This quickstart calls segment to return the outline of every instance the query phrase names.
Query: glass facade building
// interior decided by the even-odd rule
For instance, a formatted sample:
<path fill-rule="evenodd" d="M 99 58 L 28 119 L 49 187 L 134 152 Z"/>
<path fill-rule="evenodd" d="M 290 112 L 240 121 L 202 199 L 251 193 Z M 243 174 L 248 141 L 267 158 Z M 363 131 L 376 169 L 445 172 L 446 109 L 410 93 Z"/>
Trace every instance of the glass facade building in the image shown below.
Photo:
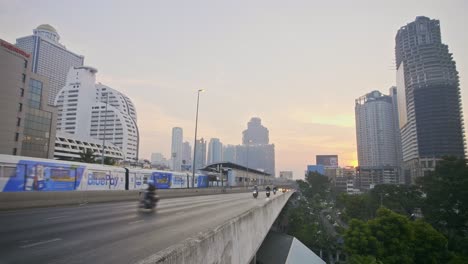
<path fill-rule="evenodd" d="M 441 40 L 440 21 L 421 16 L 414 21 L 399 29 L 395 39 L 396 43 L 395 50 L 397 73 L 397 80 L 399 121 L 402 143 L 402 152 L 404 164 L 405 175 L 408 181 L 414 181 L 415 177 L 423 176 L 428 171 L 433 170 L 438 160 L 445 156 L 465 157 L 465 143 L 461 107 L 461 100 L 458 74 L 455 63 L 447 45 L 443 44 Z"/>

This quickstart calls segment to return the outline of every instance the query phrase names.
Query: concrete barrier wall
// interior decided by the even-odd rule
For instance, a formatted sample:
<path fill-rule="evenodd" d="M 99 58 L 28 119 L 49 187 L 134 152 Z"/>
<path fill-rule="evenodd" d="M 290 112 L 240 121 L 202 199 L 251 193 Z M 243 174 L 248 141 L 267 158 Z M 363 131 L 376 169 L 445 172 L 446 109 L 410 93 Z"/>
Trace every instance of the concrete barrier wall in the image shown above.
<path fill-rule="evenodd" d="M 0 210 L 9 210 L 29 208 L 46 207 L 69 205 L 76 205 L 86 203 L 96 203 L 122 201 L 138 201 L 140 192 L 139 190 L 128 191 L 116 190 L 110 190 L 108 191 L 81 191 L 49 192 L 0 192 Z M 227 188 L 224 193 L 222 188 L 179 189 L 159 189 L 157 192 L 161 199 L 170 198 L 204 195 L 226 193 L 232 193 L 245 192 L 250 191 L 245 188 Z"/>
<path fill-rule="evenodd" d="M 288 192 L 284 194 L 273 198 L 263 205 L 252 209 L 241 215 L 210 231 L 193 238 L 190 238 L 179 244 L 172 246 L 167 249 L 157 253 L 142 261 L 138 264 L 151 264 L 155 263 L 176 264 L 207 263 L 205 264 L 224 263 L 248 263 L 255 254 L 262 243 L 272 225 L 293 192 Z"/>

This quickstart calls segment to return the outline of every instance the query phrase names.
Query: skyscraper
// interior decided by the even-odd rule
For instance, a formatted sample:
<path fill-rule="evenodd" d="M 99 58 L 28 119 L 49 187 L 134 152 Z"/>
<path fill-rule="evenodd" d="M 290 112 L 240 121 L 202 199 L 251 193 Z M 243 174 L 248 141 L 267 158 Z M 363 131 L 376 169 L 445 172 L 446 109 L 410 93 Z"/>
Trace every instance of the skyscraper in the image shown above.
<path fill-rule="evenodd" d="M 192 164 L 193 166 L 192 153 L 192 148 L 189 142 L 185 142 L 183 143 L 182 158 L 182 164 L 185 164 L 186 166 L 186 168 L 191 168 Z"/>
<path fill-rule="evenodd" d="M 275 176 L 275 155 L 274 144 L 269 144 L 269 130 L 261 124 L 261 119 L 257 117 L 253 117 L 248 123 L 248 128 L 244 130 L 242 139 L 243 145 L 236 146 L 235 154 L 237 163 L 250 168 L 260 170 Z"/>
<path fill-rule="evenodd" d="M 207 158 L 208 164 L 217 163 L 215 162 L 220 162 L 224 159 L 222 159 L 223 145 L 218 138 L 213 138 L 211 139 L 210 139 L 208 147 L 208 156 Z"/>
<path fill-rule="evenodd" d="M 139 148 L 139 133 L 137 123 L 137 117 L 135 107 L 130 99 L 120 92 L 102 84 L 96 84 L 96 77 L 97 69 L 90 67 L 75 67 L 70 69 L 67 79 L 67 85 L 60 90 L 54 103 L 58 110 L 57 125 L 57 130 L 83 137 L 90 137 L 112 143 L 121 149 L 125 160 L 130 161 L 137 161 Z"/>
<path fill-rule="evenodd" d="M 373 91 L 355 100 L 356 133 L 357 141 L 358 159 L 361 175 L 369 175 L 370 179 L 365 179 L 361 182 L 370 182 L 370 184 L 379 184 L 384 183 L 399 184 L 400 166 L 399 143 L 398 139 L 399 129 L 396 125 L 397 116 L 395 114 L 396 98 L 393 96 L 388 96 L 383 94 L 378 91 Z M 393 86 L 390 90 L 391 94 L 396 95 Z M 361 188 L 368 188 L 367 184 Z M 378 177 L 373 175 L 383 175 Z"/>
<path fill-rule="evenodd" d="M 378 91 L 373 91 L 355 100 L 355 107 L 356 129 L 358 156 L 359 167 L 375 167 L 387 165 L 392 166 L 397 166 L 397 152 L 395 138 L 396 128 L 395 130 L 394 123 L 392 97 L 383 94 Z"/>
<path fill-rule="evenodd" d="M 237 163 L 236 158 L 236 146 L 234 145 L 225 145 L 227 146 L 223 146 L 223 161 L 228 162 Z"/>
<path fill-rule="evenodd" d="M 402 148 L 405 172 L 405 177 L 412 180 L 416 177 L 423 176 L 426 171 L 434 169 L 437 160 L 446 155 L 453 155 L 461 158 L 465 157 L 464 149 L 465 145 L 461 108 L 461 102 L 458 73 L 451 53 L 449 53 L 448 46 L 442 43 L 439 21 L 421 16 L 414 21 L 399 29 L 395 39 L 396 43 L 395 50 L 397 74 L 399 125 L 401 130 Z"/>
<path fill-rule="evenodd" d="M 196 155 L 195 166 L 195 170 L 198 170 L 206 166 L 206 142 L 202 137 L 201 139 L 196 141 Z"/>
<path fill-rule="evenodd" d="M 269 133 L 268 129 L 261 124 L 261 119 L 257 117 L 253 117 L 248 123 L 248 127 L 247 129 L 243 131 L 243 137 L 242 141 L 244 145 L 249 144 L 269 144 Z"/>
<path fill-rule="evenodd" d="M 175 171 L 180 171 L 181 169 L 182 161 L 183 141 L 183 129 L 179 127 L 174 127 L 172 130 L 172 140 L 171 151 L 172 169 Z"/>
<path fill-rule="evenodd" d="M 54 27 L 44 23 L 33 30 L 33 35 L 19 38 L 16 41 L 16 46 L 28 52 L 32 57 L 31 62 L 32 72 L 38 74 L 47 78 L 49 83 L 48 93 L 49 93 L 48 103 L 52 106 L 60 89 L 66 85 L 67 75 L 71 67 L 76 67 L 83 66 L 84 61 L 84 57 L 76 54 L 66 49 L 66 47 L 59 42 L 60 36 Z"/>

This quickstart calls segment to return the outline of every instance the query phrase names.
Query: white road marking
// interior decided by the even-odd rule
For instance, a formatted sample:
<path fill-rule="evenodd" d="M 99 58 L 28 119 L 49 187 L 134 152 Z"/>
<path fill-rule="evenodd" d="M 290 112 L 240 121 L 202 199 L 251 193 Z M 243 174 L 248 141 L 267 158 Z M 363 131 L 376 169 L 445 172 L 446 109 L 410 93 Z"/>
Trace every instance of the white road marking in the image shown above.
<path fill-rule="evenodd" d="M 129 224 L 133 224 L 142 222 L 145 220 L 136 220 L 138 221 L 129 222 Z"/>
<path fill-rule="evenodd" d="M 50 220 L 57 219 L 61 218 L 68 217 L 68 215 L 61 215 L 63 216 L 59 216 L 46 218 L 46 220 Z"/>
<path fill-rule="evenodd" d="M 28 248 L 40 245 L 49 243 L 63 240 L 60 238 L 54 238 L 54 239 L 43 241 L 31 244 L 20 246 L 20 248 Z"/>

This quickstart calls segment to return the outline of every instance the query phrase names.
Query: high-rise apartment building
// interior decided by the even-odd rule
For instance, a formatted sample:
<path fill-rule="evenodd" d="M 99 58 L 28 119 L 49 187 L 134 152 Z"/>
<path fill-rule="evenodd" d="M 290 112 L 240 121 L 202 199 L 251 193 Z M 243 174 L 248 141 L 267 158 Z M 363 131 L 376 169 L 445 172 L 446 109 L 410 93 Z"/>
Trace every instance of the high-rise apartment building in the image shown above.
<path fill-rule="evenodd" d="M 237 163 L 236 158 L 236 146 L 234 145 L 225 145 L 227 146 L 223 146 L 223 161 L 228 162 Z"/>
<path fill-rule="evenodd" d="M 452 55 L 448 50 L 448 46 L 442 43 L 439 21 L 421 16 L 414 21 L 399 29 L 395 39 L 396 44 L 395 48 L 397 76 L 399 123 L 401 131 L 402 149 L 405 173 L 405 177 L 413 181 L 415 177 L 422 176 L 429 170 L 433 170 L 437 160 L 444 156 L 450 155 L 465 158 L 464 147 L 465 149 L 464 131 L 462 119 L 460 90 L 458 73 Z"/>
<path fill-rule="evenodd" d="M 0 39 L 0 112 L 2 116 L 0 128 L 0 154 L 18 155 L 45 158 L 53 158 L 54 152 L 56 112 L 54 108 L 47 106 L 48 87 L 48 83 L 47 79 L 31 72 L 31 55 L 25 51 L 7 42 Z"/>
<path fill-rule="evenodd" d="M 66 49 L 66 47 L 59 42 L 60 36 L 54 27 L 44 23 L 33 30 L 33 35 L 19 38 L 16 41 L 16 46 L 31 54 L 31 68 L 33 73 L 36 73 L 47 78 L 49 83 L 48 92 L 48 103 L 52 106 L 60 89 L 66 85 L 67 74 L 71 68 L 76 67 L 83 66 L 84 61 L 84 57 L 76 54 Z"/>
<path fill-rule="evenodd" d="M 171 154 L 172 166 L 172 170 L 177 171 L 181 171 L 182 160 L 183 144 L 183 129 L 179 127 L 174 127 L 172 130 L 172 135 Z"/>
<path fill-rule="evenodd" d="M 401 147 L 399 138 L 399 134 L 397 110 L 397 98 L 396 90 L 393 86 L 390 90 L 390 95 L 385 95 L 377 91 L 373 91 L 355 100 L 356 135 L 357 139 L 358 160 L 361 182 L 368 182 L 371 184 L 396 184 L 400 183 Z M 366 184 L 360 187 L 365 189 L 371 186 Z"/>
<path fill-rule="evenodd" d="M 355 112 L 356 130 L 358 157 L 358 162 L 360 167 L 396 166 L 398 165 L 396 144 L 395 140 L 396 138 L 395 134 L 398 133 L 397 129 L 394 125 L 394 115 L 392 97 L 383 94 L 378 91 L 373 91 L 355 100 Z"/>
<path fill-rule="evenodd" d="M 206 165 L 206 142 L 202 137 L 200 140 L 196 140 L 196 149 L 195 166 L 195 170 L 198 170 L 205 167 Z"/>
<path fill-rule="evenodd" d="M 129 98 L 120 92 L 102 84 L 96 84 L 96 77 L 97 69 L 90 67 L 76 67 L 70 69 L 67 79 L 67 83 L 59 92 L 55 101 L 58 110 L 57 129 L 63 132 L 77 135 L 83 137 L 90 137 L 112 143 L 117 147 L 121 148 L 124 160 L 129 161 L 138 161 L 139 139 L 139 134 L 135 106 Z"/>
<path fill-rule="evenodd" d="M 268 129 L 261 124 L 261 119 L 257 117 L 253 117 L 248 123 L 248 127 L 247 129 L 243 131 L 243 137 L 242 139 L 243 145 L 250 144 L 269 144 L 269 133 Z"/>
<path fill-rule="evenodd" d="M 222 155 L 223 153 L 223 145 L 218 138 L 211 138 L 208 145 L 208 155 L 207 160 L 209 165 L 210 164 L 215 163 L 223 161 Z"/>
<path fill-rule="evenodd" d="M 187 168 L 191 167 L 193 162 L 192 157 L 192 148 L 189 142 L 188 143 L 187 141 L 183 143 L 182 156 L 182 164 L 187 166 L 185 167 Z"/>

